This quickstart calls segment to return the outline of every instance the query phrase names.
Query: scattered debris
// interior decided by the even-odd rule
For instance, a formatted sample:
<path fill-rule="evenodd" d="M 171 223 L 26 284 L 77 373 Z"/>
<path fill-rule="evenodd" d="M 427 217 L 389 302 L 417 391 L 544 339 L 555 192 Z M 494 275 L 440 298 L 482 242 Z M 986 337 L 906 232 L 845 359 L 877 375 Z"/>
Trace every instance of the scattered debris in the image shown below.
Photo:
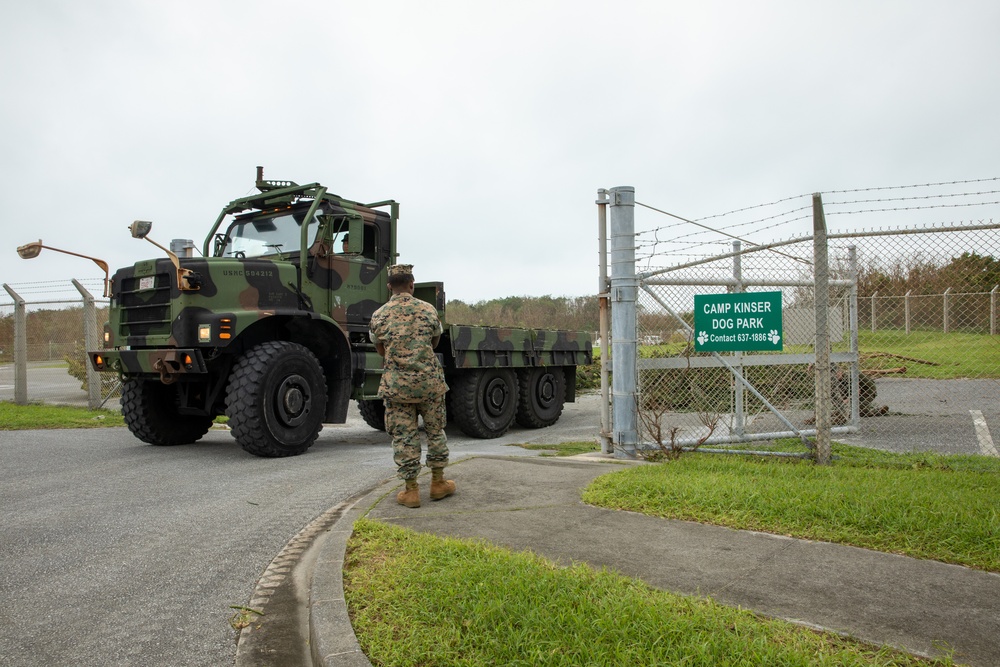
<path fill-rule="evenodd" d="M 230 609 L 237 610 L 229 620 L 231 626 L 238 631 L 250 626 L 254 615 L 263 616 L 263 612 L 258 610 L 239 605 L 230 605 Z"/>

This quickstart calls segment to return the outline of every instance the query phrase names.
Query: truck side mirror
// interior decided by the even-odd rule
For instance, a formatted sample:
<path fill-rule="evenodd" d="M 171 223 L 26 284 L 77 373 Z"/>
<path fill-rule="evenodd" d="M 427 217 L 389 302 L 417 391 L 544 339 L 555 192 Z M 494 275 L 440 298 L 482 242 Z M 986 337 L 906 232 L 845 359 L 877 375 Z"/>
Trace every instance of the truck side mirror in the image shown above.
<path fill-rule="evenodd" d="M 131 237 L 138 239 L 142 239 L 146 237 L 151 230 L 152 226 L 152 221 L 147 221 L 135 220 L 130 226 Z"/>
<path fill-rule="evenodd" d="M 175 268 L 178 288 L 183 291 L 198 291 L 202 284 L 202 277 L 191 270 L 180 267 L 179 257 L 171 250 L 161 245 L 147 236 L 151 229 L 153 222 L 136 220 L 129 227 L 132 237 L 138 239 L 144 239 L 163 251 L 167 254 Z"/>

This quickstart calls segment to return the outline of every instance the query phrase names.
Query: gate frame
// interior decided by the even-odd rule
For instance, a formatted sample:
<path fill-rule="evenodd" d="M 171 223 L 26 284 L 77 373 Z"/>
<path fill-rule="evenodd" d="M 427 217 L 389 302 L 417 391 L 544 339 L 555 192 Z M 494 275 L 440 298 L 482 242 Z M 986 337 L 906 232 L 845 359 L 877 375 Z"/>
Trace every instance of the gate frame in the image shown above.
<path fill-rule="evenodd" d="M 651 280 L 655 276 L 731 257 L 734 261 L 733 280 L 705 282 L 678 281 L 673 284 L 695 285 L 724 284 L 742 292 L 746 286 L 813 286 L 817 328 L 813 354 L 793 355 L 749 355 L 739 352 L 734 353 L 740 368 L 749 365 L 780 365 L 812 363 L 816 371 L 815 405 L 817 420 L 816 429 L 798 429 L 773 406 L 739 371 L 717 352 L 712 352 L 712 357 L 684 358 L 641 360 L 641 369 L 676 367 L 726 367 L 736 381 L 739 418 L 736 435 L 712 437 L 674 443 L 693 445 L 718 444 L 791 437 L 798 437 L 810 451 L 802 456 L 814 456 L 819 463 L 830 462 L 830 433 L 857 433 L 860 429 L 859 400 L 859 363 L 857 325 L 857 267 L 855 247 L 850 248 L 850 279 L 829 281 L 826 264 L 828 240 L 820 193 L 813 194 L 814 235 L 767 244 L 744 250 L 736 243 L 731 253 L 637 275 L 635 271 L 634 187 L 621 185 L 608 191 L 598 190 L 599 219 L 603 247 L 604 204 L 610 205 L 612 273 L 608 292 L 615 307 L 611 309 L 612 363 L 612 443 L 615 458 L 635 459 L 638 449 L 656 449 L 651 444 L 638 442 L 638 391 L 637 318 L 636 299 L 640 286 L 690 333 L 694 330 L 673 310 L 646 286 L 671 283 L 663 279 Z M 814 281 L 748 281 L 742 278 L 741 260 L 744 255 L 811 241 L 814 246 Z M 829 285 L 849 287 L 849 325 L 851 332 L 850 352 L 831 354 L 827 329 Z M 830 362 L 851 363 L 851 420 L 847 426 L 833 427 L 830 418 L 831 399 Z M 744 386 L 791 430 L 787 432 L 745 434 L 742 412 Z M 602 386 L 606 379 L 606 367 L 602 361 Z M 816 444 L 806 439 L 809 435 L 816 436 Z M 824 299 L 817 298 L 821 289 Z M 607 425 L 602 421 L 602 433 Z"/>

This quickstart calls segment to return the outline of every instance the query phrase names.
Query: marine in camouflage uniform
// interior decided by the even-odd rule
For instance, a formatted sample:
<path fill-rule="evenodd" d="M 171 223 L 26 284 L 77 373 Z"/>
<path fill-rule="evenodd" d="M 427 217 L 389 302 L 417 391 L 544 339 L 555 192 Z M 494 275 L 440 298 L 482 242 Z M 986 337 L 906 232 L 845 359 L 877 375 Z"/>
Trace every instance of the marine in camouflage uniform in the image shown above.
<path fill-rule="evenodd" d="M 449 452 L 444 431 L 446 423 L 445 394 L 448 390 L 442 366 L 433 350 L 443 331 L 436 309 L 429 304 L 413 296 L 412 265 L 395 265 L 389 268 L 389 286 L 393 296 L 373 314 L 370 324 L 371 337 L 379 353 L 384 356 L 384 367 L 378 393 L 385 403 L 386 428 L 393 441 L 394 461 L 398 467 L 398 476 L 406 482 L 406 488 L 397 495 L 397 501 L 409 507 L 420 507 L 419 494 L 416 478 L 420 470 L 421 444 L 417 418 L 422 417 L 427 440 L 426 466 L 432 469 L 431 499 L 438 500 L 454 493 L 454 481 L 443 479 L 443 470 L 448 465 Z"/>

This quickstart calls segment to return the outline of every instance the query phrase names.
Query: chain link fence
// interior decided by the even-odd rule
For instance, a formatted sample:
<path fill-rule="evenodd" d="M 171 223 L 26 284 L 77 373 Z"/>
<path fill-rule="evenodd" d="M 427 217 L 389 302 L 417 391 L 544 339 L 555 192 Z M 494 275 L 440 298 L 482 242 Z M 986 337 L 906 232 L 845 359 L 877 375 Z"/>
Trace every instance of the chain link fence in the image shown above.
<path fill-rule="evenodd" d="M 107 301 L 99 298 L 89 300 L 70 280 L 24 284 L 4 284 L 7 301 L 0 301 L 0 401 L 64 404 L 116 409 L 121 386 L 113 375 L 88 372 L 86 353 L 89 346 L 99 347 L 108 313 Z M 87 294 L 100 293 L 102 286 L 99 281 L 75 281 Z M 97 381 L 95 392 L 90 393 L 89 380 Z"/>
<path fill-rule="evenodd" d="M 807 239 L 772 250 L 744 249 L 737 242 L 728 255 L 641 276 L 637 302 L 638 366 L 638 423 L 641 441 L 668 449 L 771 440 L 780 437 L 798 439 L 800 454 L 809 449 L 803 437 L 815 434 L 814 398 L 815 312 L 812 270 L 812 239 Z M 783 343 L 779 352 L 732 352 L 716 360 L 711 353 L 696 351 L 693 306 L 695 294 L 705 295 L 781 291 Z M 850 286 L 842 283 L 830 290 L 830 339 L 837 342 L 832 359 L 838 361 L 836 375 L 842 392 L 834 419 L 834 432 L 841 433 L 857 429 L 850 427 L 851 372 L 844 365 L 854 361 L 850 346 Z"/>
<path fill-rule="evenodd" d="M 799 197 L 731 212 L 752 218 L 721 230 L 704 222 L 730 213 L 691 221 L 636 201 L 634 205 L 680 221 L 633 235 L 634 248 L 637 436 L 641 448 L 704 448 L 750 447 L 800 456 L 809 453 L 817 419 L 817 358 L 814 235 L 760 245 L 748 239 L 755 233 L 813 219 Z M 918 225 L 890 230 L 834 231 L 824 234 L 829 283 L 827 330 L 831 366 L 829 400 L 833 440 L 892 451 L 998 455 L 991 428 L 1000 430 L 1000 340 L 997 329 L 997 305 L 1000 289 L 1000 226 L 990 219 Z M 709 353 L 696 350 L 693 296 L 781 291 L 783 345 L 776 351 Z M 926 219 L 927 210 L 950 206 L 995 205 L 994 192 L 930 194 L 926 187 L 902 197 L 853 200 L 832 192 L 826 215 L 850 214 L 860 228 L 889 212 L 898 219 L 901 210 L 916 222 Z"/>

